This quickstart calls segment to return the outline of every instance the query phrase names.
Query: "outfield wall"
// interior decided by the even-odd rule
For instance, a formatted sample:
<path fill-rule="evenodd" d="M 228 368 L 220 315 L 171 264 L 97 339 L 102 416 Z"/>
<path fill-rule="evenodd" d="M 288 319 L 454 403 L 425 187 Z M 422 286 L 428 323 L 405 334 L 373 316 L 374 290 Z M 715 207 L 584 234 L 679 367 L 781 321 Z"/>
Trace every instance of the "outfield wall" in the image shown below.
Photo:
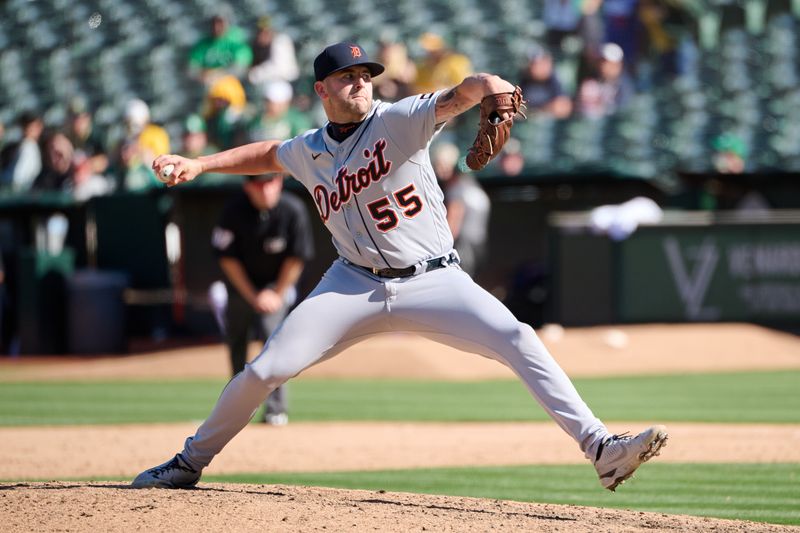
<path fill-rule="evenodd" d="M 663 207 L 671 200 L 650 181 L 602 175 L 583 175 L 570 178 L 493 178 L 482 182 L 492 202 L 487 260 L 475 280 L 505 303 L 520 320 L 538 327 L 547 322 L 582 325 L 622 322 L 675 321 L 746 321 L 800 325 L 800 217 L 795 210 L 773 210 L 760 217 L 732 212 L 669 211 L 662 225 L 641 227 L 631 238 L 618 242 L 590 231 L 587 211 L 598 205 L 622 203 L 636 197 L 648 197 Z M 219 338 L 207 297 L 208 285 L 221 276 L 210 245 L 210 232 L 228 196 L 239 187 L 236 182 L 215 186 L 190 186 L 97 198 L 82 205 L 54 196 L 0 197 L 0 224 L 7 280 L 2 349 L 7 352 L 10 332 L 16 331 L 21 353 L 69 353 L 79 344 L 92 352 L 124 351 L 126 338 L 147 337 L 159 340 L 174 336 Z M 300 285 L 301 297 L 310 291 L 336 256 L 329 235 L 317 216 L 311 216 L 317 255 L 307 266 Z M 46 227 L 53 213 L 63 213 L 69 223 L 63 249 L 57 252 Z M 96 315 L 108 322 L 84 324 L 71 302 L 81 290 L 82 306 L 97 304 Z M 103 275 L 87 284 L 86 270 L 121 274 L 127 282 L 122 292 L 118 286 L 101 287 Z M 90 348 L 76 340 L 114 330 L 105 340 Z M 311 198 L 292 180 L 286 186 L 305 200 L 310 213 L 315 213 Z M 110 323 L 123 315 L 124 328 Z M 122 302 L 100 302 L 104 298 L 123 298 Z M 71 283 L 80 272 L 83 284 Z M 84 294 L 90 284 L 95 295 Z"/>
<path fill-rule="evenodd" d="M 629 238 L 616 240 L 592 230 L 589 213 L 555 214 L 550 218 L 554 276 L 552 300 L 554 318 L 568 325 L 621 322 L 685 322 L 742 321 L 792 326 L 800 323 L 800 210 L 774 210 L 767 212 L 668 212 L 661 223 L 639 227 Z"/>

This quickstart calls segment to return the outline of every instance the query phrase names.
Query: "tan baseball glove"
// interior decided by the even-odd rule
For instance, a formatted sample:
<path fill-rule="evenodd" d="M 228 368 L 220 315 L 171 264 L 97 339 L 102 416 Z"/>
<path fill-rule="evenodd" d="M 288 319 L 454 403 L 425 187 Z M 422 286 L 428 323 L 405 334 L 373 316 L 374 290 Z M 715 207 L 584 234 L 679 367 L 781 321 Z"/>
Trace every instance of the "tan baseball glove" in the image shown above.
<path fill-rule="evenodd" d="M 484 97 L 480 105 L 480 113 L 479 130 L 475 140 L 469 150 L 466 160 L 467 166 L 473 170 L 480 170 L 485 167 L 488 162 L 498 155 L 509 138 L 514 119 L 518 113 L 525 117 L 523 110 L 525 106 L 520 87 L 518 85 L 513 92 L 492 94 Z M 507 117 L 503 120 L 503 115 L 507 113 Z"/>

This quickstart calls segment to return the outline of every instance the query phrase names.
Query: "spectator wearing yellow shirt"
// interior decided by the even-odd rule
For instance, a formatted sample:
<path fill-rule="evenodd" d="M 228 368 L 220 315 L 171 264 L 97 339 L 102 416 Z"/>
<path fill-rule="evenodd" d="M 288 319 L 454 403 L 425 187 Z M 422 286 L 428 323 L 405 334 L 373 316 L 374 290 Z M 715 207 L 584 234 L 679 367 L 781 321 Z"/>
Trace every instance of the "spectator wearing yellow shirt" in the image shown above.
<path fill-rule="evenodd" d="M 441 89 L 450 88 L 457 85 L 465 78 L 473 73 L 473 68 L 471 62 L 466 56 L 450 50 L 441 36 L 434 33 L 427 32 L 420 37 L 419 43 L 426 54 L 417 65 L 417 70 L 413 93 L 428 93 Z"/>
<path fill-rule="evenodd" d="M 151 122 L 149 106 L 142 99 L 132 99 L 126 106 L 125 116 L 128 138 L 136 140 L 142 152 L 141 157 L 148 165 L 159 155 L 170 153 L 170 137 L 164 128 Z"/>
<path fill-rule="evenodd" d="M 242 84 L 235 76 L 229 75 L 217 79 L 209 89 L 207 96 L 203 117 L 206 122 L 209 143 L 213 145 L 219 150 L 225 150 L 234 146 L 235 139 L 240 131 L 247 102 L 246 92 Z"/>
<path fill-rule="evenodd" d="M 125 115 L 125 125 L 126 129 L 125 138 L 119 148 L 118 161 L 118 174 L 122 181 L 122 188 L 131 191 L 144 190 L 164 185 L 157 179 L 151 168 L 153 160 L 160 155 L 170 153 L 170 139 L 166 130 L 162 127 L 151 122 L 149 106 L 142 99 L 133 99 L 126 104 Z"/>

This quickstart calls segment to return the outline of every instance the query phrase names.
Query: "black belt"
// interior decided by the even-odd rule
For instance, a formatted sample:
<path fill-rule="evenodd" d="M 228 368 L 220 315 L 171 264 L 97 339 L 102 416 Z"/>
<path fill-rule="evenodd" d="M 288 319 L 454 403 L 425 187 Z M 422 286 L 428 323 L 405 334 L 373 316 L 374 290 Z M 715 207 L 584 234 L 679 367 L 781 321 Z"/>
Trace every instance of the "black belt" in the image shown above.
<path fill-rule="evenodd" d="M 367 267 L 352 263 L 355 266 L 379 277 L 392 278 L 401 278 L 413 276 L 416 272 L 416 266 L 412 266 L 404 268 L 380 268 Z M 453 252 L 448 255 L 429 260 L 425 262 L 426 266 L 424 272 L 428 272 L 434 270 L 445 267 L 452 264 L 459 264 L 458 256 Z"/>

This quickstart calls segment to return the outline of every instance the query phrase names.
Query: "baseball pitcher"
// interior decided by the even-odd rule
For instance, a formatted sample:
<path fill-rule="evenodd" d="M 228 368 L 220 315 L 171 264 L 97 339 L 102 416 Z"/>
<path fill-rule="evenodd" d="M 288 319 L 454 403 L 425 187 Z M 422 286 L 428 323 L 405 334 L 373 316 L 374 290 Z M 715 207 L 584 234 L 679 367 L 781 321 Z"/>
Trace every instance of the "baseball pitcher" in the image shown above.
<path fill-rule="evenodd" d="M 612 491 L 643 463 L 658 453 L 668 437 L 664 426 L 652 426 L 636 436 L 612 435 L 588 407 L 530 326 L 517 321 L 511 312 L 461 270 L 428 150 L 431 140 L 449 120 L 480 103 L 480 122 L 476 139 L 467 156 L 467 165 L 476 170 L 498 155 L 523 104 L 519 88 L 493 74 L 475 74 L 449 90 L 412 96 L 392 104 L 373 100 L 372 78 L 385 70 L 359 44 L 342 42 L 328 46 L 314 59 L 315 89 L 329 120 L 325 126 L 284 141 L 270 139 L 192 160 L 173 155 L 160 156 L 152 165 L 157 173 L 170 168 L 169 185 L 191 181 L 204 172 L 250 174 L 281 172 L 292 174 L 311 194 L 339 255 L 308 297 L 295 308 L 268 339 L 260 355 L 227 385 L 208 419 L 185 442 L 183 450 L 166 463 L 142 472 L 133 482 L 134 487 L 188 488 L 198 483 L 202 470 L 249 421 L 267 394 L 308 367 L 329 358 L 369 335 L 400 330 L 413 332 L 457 348 L 497 360 L 513 370 L 533 396 L 595 466 L 603 486 Z"/>

